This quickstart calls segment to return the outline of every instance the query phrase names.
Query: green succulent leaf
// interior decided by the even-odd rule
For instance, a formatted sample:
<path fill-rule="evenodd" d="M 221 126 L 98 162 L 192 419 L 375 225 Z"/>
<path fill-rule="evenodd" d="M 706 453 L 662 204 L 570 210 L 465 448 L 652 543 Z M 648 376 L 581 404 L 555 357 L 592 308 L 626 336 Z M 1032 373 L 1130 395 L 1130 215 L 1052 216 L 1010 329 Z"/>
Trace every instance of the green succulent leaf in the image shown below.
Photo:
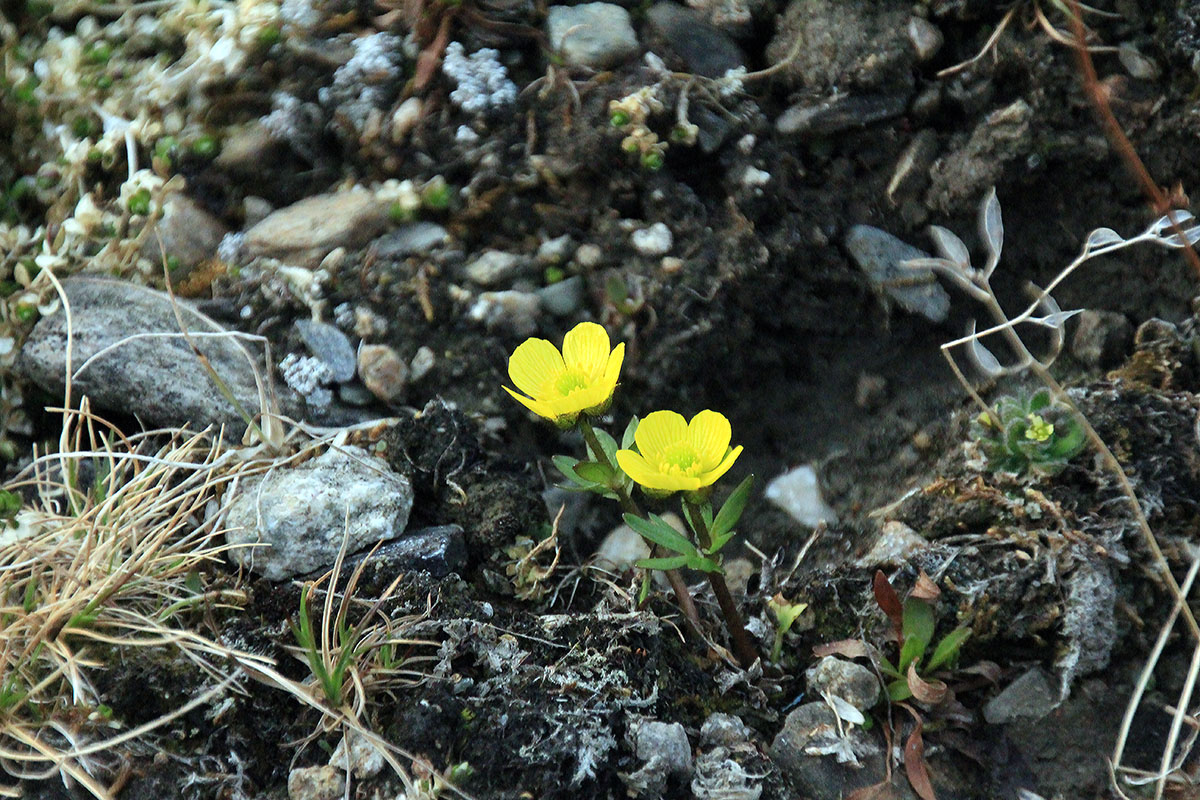
<path fill-rule="evenodd" d="M 615 473 L 613 469 L 607 465 L 596 462 L 588 461 L 583 461 L 576 464 L 574 468 L 575 474 L 584 480 L 591 483 L 599 485 L 607 486 L 611 485 Z"/>
<path fill-rule="evenodd" d="M 1041 388 L 1033 393 L 1028 402 L 1027 407 L 1028 413 L 1036 413 L 1050 407 L 1052 403 L 1052 396 L 1049 388 Z"/>
<path fill-rule="evenodd" d="M 898 666 L 899 671 L 903 673 L 911 663 L 919 664 L 933 636 L 935 627 L 935 618 L 933 607 L 922 599 L 910 598 L 904 602 L 902 630 L 904 638 Z"/>
<path fill-rule="evenodd" d="M 941 639 L 931 656 L 925 668 L 925 672 L 932 672 L 952 661 L 957 655 L 962 645 L 969 637 L 972 631 L 968 628 L 959 627 Z"/>

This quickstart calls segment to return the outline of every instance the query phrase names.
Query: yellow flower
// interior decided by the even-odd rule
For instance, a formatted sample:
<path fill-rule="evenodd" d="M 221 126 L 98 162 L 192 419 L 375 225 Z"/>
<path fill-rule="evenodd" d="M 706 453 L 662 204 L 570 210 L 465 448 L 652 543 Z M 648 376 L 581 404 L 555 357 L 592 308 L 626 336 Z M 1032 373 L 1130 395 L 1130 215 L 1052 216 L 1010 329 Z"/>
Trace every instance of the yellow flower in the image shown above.
<path fill-rule="evenodd" d="M 742 446 L 730 449 L 731 427 L 727 419 L 718 412 L 707 410 L 698 413 L 688 422 L 678 413 L 671 411 L 655 411 L 638 423 L 634 437 L 638 450 L 617 450 L 616 457 L 620 468 L 639 485 L 654 492 L 695 491 L 710 485 L 727 472 L 741 453 Z"/>
<path fill-rule="evenodd" d="M 583 321 L 566 334 L 561 354 L 549 341 L 531 337 L 516 348 L 509 361 L 509 377 L 524 396 L 504 386 L 513 397 L 538 415 L 555 421 L 561 425 L 572 425 L 580 412 L 599 413 L 606 409 L 613 395 L 623 360 L 624 344 L 620 343 L 610 351 L 610 336 L 601 325 Z"/>

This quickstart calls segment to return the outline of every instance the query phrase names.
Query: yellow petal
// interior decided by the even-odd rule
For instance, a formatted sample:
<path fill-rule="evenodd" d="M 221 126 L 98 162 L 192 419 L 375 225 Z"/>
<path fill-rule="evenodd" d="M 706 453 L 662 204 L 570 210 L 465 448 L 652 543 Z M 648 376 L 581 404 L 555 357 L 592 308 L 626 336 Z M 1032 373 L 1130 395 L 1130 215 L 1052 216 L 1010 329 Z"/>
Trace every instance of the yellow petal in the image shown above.
<path fill-rule="evenodd" d="M 700 486 L 707 486 L 712 484 L 725 474 L 732 466 L 744 448 L 740 445 L 728 452 L 724 458 L 716 468 L 699 476 Z"/>
<path fill-rule="evenodd" d="M 530 338 L 516 348 L 509 360 L 509 375 L 515 385 L 529 396 L 536 398 L 542 395 L 547 382 L 560 376 L 565 369 L 563 358 L 553 344 L 543 339 Z"/>
<path fill-rule="evenodd" d="M 578 369 L 591 380 L 598 380 L 604 373 L 610 354 L 610 340 L 607 331 L 600 325 L 590 322 L 581 322 L 567 333 L 564 339 L 562 352 L 564 364 L 569 368 Z"/>
<path fill-rule="evenodd" d="M 635 432 L 635 441 L 641 454 L 651 462 L 657 462 L 668 449 L 687 439 L 687 422 L 681 415 L 673 411 L 663 410 L 652 412 L 640 421 Z"/>
<path fill-rule="evenodd" d="M 603 385 L 609 387 L 610 391 L 615 390 L 623 360 L 625 348 L 624 343 L 618 343 L 609 356 L 603 377 Z"/>
<path fill-rule="evenodd" d="M 618 450 L 616 454 L 618 465 L 636 483 L 645 488 L 661 491 L 676 491 L 685 490 L 690 491 L 700 488 L 701 484 L 697 477 L 661 474 L 640 454 L 631 450 Z"/>
<path fill-rule="evenodd" d="M 556 419 L 559 414 L 552 408 L 547 403 L 525 397 L 504 386 L 503 388 L 515 399 L 524 405 L 534 413 L 540 416 L 550 419 Z"/>
<path fill-rule="evenodd" d="M 729 447 L 731 436 L 731 427 L 726 417 L 716 411 L 704 410 L 694 416 L 688 426 L 688 437 L 699 459 L 704 471 L 710 470 L 720 464 Z"/>

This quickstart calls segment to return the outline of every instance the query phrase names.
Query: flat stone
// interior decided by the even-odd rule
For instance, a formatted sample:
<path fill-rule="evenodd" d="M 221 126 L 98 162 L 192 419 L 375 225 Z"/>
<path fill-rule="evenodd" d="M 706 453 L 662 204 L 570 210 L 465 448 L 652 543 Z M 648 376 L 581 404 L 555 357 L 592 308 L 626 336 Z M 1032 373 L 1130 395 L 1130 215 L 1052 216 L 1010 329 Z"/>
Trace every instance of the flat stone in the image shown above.
<path fill-rule="evenodd" d="M 413 502 L 413 492 L 408 479 L 392 471 L 386 462 L 354 446 L 341 446 L 291 468 L 282 468 L 243 480 L 222 521 L 230 545 L 263 544 L 267 547 L 236 547 L 229 552 L 231 560 L 271 580 L 281 580 L 332 565 L 345 538 L 347 552 L 352 553 L 381 541 L 394 539 L 403 534 Z"/>
<path fill-rule="evenodd" d="M 74 397 L 86 394 L 99 408 L 116 409 L 158 426 L 202 428 L 211 425 L 228 425 L 231 434 L 240 436 L 246 422 L 220 391 L 181 334 L 171 299 L 165 293 L 118 280 L 78 276 L 62 281 L 72 315 L 72 368 L 77 375 L 72 381 Z M 17 374 L 59 396 L 63 392 L 67 337 L 65 315 L 61 312 L 40 319 L 21 349 L 15 368 Z M 191 339 L 245 410 L 254 413 L 260 406 L 254 371 L 265 369 L 253 347 L 229 337 L 206 336 Z M 227 332 L 222 326 L 196 310 L 192 303 L 178 299 L 175 304 L 190 333 Z M 285 386 L 275 386 L 282 412 L 298 416 L 303 405 L 299 398 Z"/>
<path fill-rule="evenodd" d="M 655 4 L 647 13 L 647 22 L 654 34 L 662 39 L 669 49 L 683 61 L 689 71 L 707 78 L 720 78 L 730 71 L 746 65 L 745 53 L 728 34 L 709 23 L 701 13 L 667 0 Z"/>
<path fill-rule="evenodd" d="M 537 290 L 537 294 L 544 310 L 555 316 L 562 317 L 571 316 L 581 308 L 585 299 L 585 285 L 582 277 L 577 275 L 557 282 Z"/>
<path fill-rule="evenodd" d="M 519 337 L 532 335 L 537 329 L 537 324 L 542 310 L 540 298 L 536 293 L 510 290 L 504 291 L 482 293 L 468 311 L 468 318 L 483 323 L 488 330 L 494 332 L 507 332 Z"/>
<path fill-rule="evenodd" d="M 1056 707 L 1058 700 L 1058 694 L 1048 674 L 1041 667 L 1034 667 L 1019 677 L 984 706 L 983 713 L 985 720 L 991 724 L 1005 724 L 1020 719 L 1038 719 L 1046 715 Z"/>
<path fill-rule="evenodd" d="M 906 260 L 931 257 L 927 253 L 904 242 L 886 231 L 866 225 L 855 225 L 848 231 L 845 242 L 846 249 L 874 286 L 906 311 L 920 314 L 932 322 L 939 323 L 947 318 L 951 302 L 949 294 L 940 285 L 930 270 L 914 270 L 899 266 Z"/>
<path fill-rule="evenodd" d="M 356 365 L 354 348 L 347 336 L 337 326 L 309 319 L 299 319 L 294 324 L 295 329 L 311 354 L 322 362 L 329 368 L 332 380 L 338 383 L 345 383 L 354 377 Z"/>
<path fill-rule="evenodd" d="M 841 698 L 858 710 L 865 712 L 875 705 L 880 695 L 880 683 L 874 672 L 865 666 L 833 656 L 826 656 L 807 669 L 805 674 L 808 690 L 815 695 L 829 694 Z"/>
<path fill-rule="evenodd" d="M 766 498 L 802 524 L 809 527 L 815 527 L 822 522 L 835 525 L 838 519 L 836 512 L 823 500 L 817 475 L 814 469 L 809 465 L 803 465 L 781 475 L 772 480 L 767 486 L 764 492 Z"/>
<path fill-rule="evenodd" d="M 316 268 L 327 254 L 338 247 L 354 248 L 365 245 L 388 225 L 388 207 L 369 192 L 361 190 L 346 190 L 330 194 L 317 195 L 273 212 L 246 232 L 244 243 L 249 256 L 270 256 L 298 266 Z"/>
<path fill-rule="evenodd" d="M 860 729 L 841 724 L 825 702 L 809 702 L 790 712 L 770 748 L 769 755 L 795 785 L 797 796 L 818 800 L 833 800 L 843 798 L 853 790 L 878 783 L 886 777 L 883 749 Z"/>
<path fill-rule="evenodd" d="M 366 562 L 359 584 L 366 593 L 382 592 L 397 574 L 415 571 L 425 572 L 438 579 L 452 573 L 463 573 L 469 560 L 463 528 L 457 525 L 442 525 L 405 532 L 400 538 L 384 543 L 371 554 L 369 549 L 349 556 L 343 561 L 343 570 L 354 571 L 362 561 Z"/>
<path fill-rule="evenodd" d="M 864 89 L 874 89 L 886 85 L 912 86 L 913 65 L 917 58 L 917 52 L 906 30 L 913 4 L 898 0 L 791 0 L 776 27 L 776 35 L 766 49 L 767 62 L 772 66 L 788 61 L 780 77 L 787 83 L 821 91 Z"/>
<path fill-rule="evenodd" d="M 551 47 L 568 63 L 600 70 L 613 68 L 627 62 L 638 54 L 640 46 L 628 12 L 617 4 L 593 2 L 573 6 L 557 5 L 549 7 L 546 24 Z"/>
<path fill-rule="evenodd" d="M 750 731 L 742 720 L 737 716 L 720 712 L 713 712 L 703 723 L 700 730 L 700 741 L 706 746 L 717 746 L 732 747 L 747 741 L 751 738 Z"/>
<path fill-rule="evenodd" d="M 510 282 L 521 273 L 526 265 L 525 260 L 515 254 L 497 250 L 487 250 L 467 264 L 464 271 L 468 279 L 480 286 L 489 287 L 496 287 Z"/>
<path fill-rule="evenodd" d="M 163 215 L 153 226 L 144 240 L 141 250 L 143 256 L 159 264 L 164 251 L 169 258 L 177 259 L 181 267 L 190 268 L 212 258 L 225 235 L 229 232 L 228 227 L 186 195 L 175 193 L 167 198 L 164 204 Z M 180 280 L 186 273 L 172 273 L 172 280 Z"/>
<path fill-rule="evenodd" d="M 684 727 L 678 723 L 666 723 L 657 721 L 635 720 L 631 723 L 629 735 L 636 757 L 646 763 L 634 773 L 621 776 L 631 793 L 640 797 L 661 797 L 668 780 L 672 776 L 690 776 L 693 764 L 691 747 Z"/>
<path fill-rule="evenodd" d="M 329 765 L 297 768 L 289 772 L 287 784 L 289 800 L 336 800 L 344 796 L 346 785 L 345 776 L 342 770 Z"/>
<path fill-rule="evenodd" d="M 809 136 L 827 136 L 858 128 L 896 117 L 904 113 L 909 97 L 905 94 L 845 94 L 815 103 L 802 103 L 789 107 L 776 120 L 776 130 L 783 135 Z"/>
<path fill-rule="evenodd" d="M 426 221 L 417 221 L 404 224 L 375 240 L 371 245 L 371 250 L 377 259 L 397 259 L 430 251 L 446 242 L 450 236 L 444 227 L 435 223 Z"/>

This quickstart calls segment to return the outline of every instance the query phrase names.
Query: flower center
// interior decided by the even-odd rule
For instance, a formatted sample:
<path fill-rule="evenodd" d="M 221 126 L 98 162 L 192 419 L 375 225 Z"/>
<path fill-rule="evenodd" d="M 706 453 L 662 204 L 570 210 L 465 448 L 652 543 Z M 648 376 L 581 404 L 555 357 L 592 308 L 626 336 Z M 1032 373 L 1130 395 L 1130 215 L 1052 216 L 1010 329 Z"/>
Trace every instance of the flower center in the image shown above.
<path fill-rule="evenodd" d="M 582 373 L 572 370 L 568 370 L 559 375 L 554 381 L 553 385 L 556 392 L 562 397 L 566 397 L 581 389 L 586 388 L 587 384 L 586 378 Z"/>
<path fill-rule="evenodd" d="M 666 474 L 692 476 L 699 472 L 701 466 L 699 457 L 693 448 L 687 444 L 680 444 L 663 454 L 661 467 Z"/>

